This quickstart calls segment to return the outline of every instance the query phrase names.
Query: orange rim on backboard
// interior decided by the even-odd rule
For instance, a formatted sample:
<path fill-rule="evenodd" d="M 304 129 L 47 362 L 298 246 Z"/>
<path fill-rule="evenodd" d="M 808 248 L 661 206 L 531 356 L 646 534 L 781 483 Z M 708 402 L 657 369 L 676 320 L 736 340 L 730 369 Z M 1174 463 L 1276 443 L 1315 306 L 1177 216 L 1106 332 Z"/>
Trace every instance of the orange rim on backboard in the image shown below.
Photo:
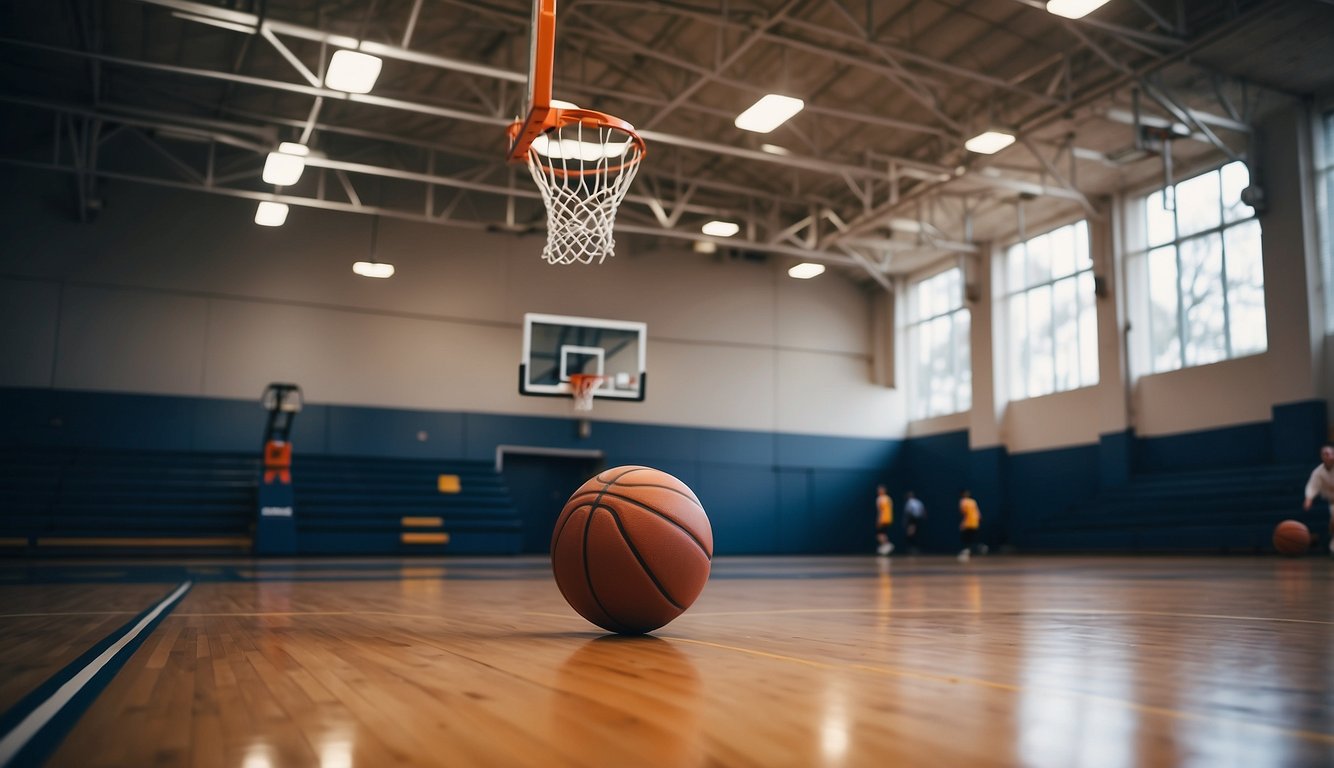
<path fill-rule="evenodd" d="M 624 133 L 635 146 L 635 151 L 625 153 L 623 162 L 618 165 L 585 170 L 563 169 L 550 164 L 543 164 L 558 175 L 581 176 L 593 173 L 618 172 L 639 163 L 647 153 L 647 145 L 629 122 L 611 115 L 593 110 L 581 108 L 569 109 L 548 106 L 543 109 L 535 108 L 526 120 L 515 120 L 507 129 L 511 142 L 509 161 L 513 163 L 526 163 L 529 158 L 529 149 L 539 137 L 579 123 L 598 129 L 607 128 Z M 539 118 L 538 111 L 543 113 Z"/>
<path fill-rule="evenodd" d="M 594 393 L 608 377 L 595 374 L 571 374 L 569 378 L 575 410 L 586 411 L 592 410 Z"/>

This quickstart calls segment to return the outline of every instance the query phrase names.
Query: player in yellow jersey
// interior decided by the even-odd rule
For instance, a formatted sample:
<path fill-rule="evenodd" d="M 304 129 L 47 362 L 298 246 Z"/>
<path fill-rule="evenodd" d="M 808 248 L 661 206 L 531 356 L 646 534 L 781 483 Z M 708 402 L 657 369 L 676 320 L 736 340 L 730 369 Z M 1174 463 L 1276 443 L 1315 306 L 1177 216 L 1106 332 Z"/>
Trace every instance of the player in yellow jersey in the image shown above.
<path fill-rule="evenodd" d="M 963 548 L 957 558 L 962 562 L 967 562 L 970 558 L 980 525 L 980 511 L 976 501 L 972 498 L 969 489 L 962 490 L 959 506 L 961 517 L 960 531 Z"/>
<path fill-rule="evenodd" d="M 887 556 L 895 549 L 889 539 L 889 533 L 893 518 L 893 503 L 884 485 L 878 485 L 875 502 L 877 513 L 877 520 L 876 529 L 878 545 L 876 553 L 880 556 Z"/>

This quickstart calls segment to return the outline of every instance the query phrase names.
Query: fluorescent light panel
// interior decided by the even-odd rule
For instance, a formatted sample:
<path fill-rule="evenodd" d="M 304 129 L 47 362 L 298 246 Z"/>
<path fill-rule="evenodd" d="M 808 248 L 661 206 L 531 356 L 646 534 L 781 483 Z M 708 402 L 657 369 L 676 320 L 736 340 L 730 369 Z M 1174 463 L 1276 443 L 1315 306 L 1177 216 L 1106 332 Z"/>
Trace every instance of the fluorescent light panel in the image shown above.
<path fill-rule="evenodd" d="M 268 201 L 261 201 L 257 207 L 254 222 L 259 225 L 269 227 L 278 227 L 284 224 L 289 212 L 288 204 Z"/>
<path fill-rule="evenodd" d="M 305 163 L 304 159 L 309 153 L 309 149 L 302 144 L 290 142 L 282 142 L 277 151 L 270 152 L 266 159 L 262 177 L 265 183 L 277 186 L 291 186 L 298 182 L 303 172 Z"/>
<path fill-rule="evenodd" d="M 965 149 L 980 154 L 994 154 L 1014 143 L 1016 137 L 1007 133 L 989 130 L 970 139 L 965 142 Z"/>
<path fill-rule="evenodd" d="M 358 261 L 353 264 L 353 273 L 365 277 L 383 279 L 391 277 L 395 273 L 395 269 L 392 264 L 377 262 Z"/>
<path fill-rule="evenodd" d="M 383 61 L 378 57 L 352 50 L 338 50 L 333 53 L 324 82 L 326 87 L 350 93 L 364 94 L 370 92 L 380 73 Z"/>
<path fill-rule="evenodd" d="M 1082 18 L 1105 4 L 1110 0 L 1047 0 L 1046 10 L 1052 14 L 1072 19 Z"/>
<path fill-rule="evenodd" d="M 735 118 L 735 127 L 759 133 L 770 133 L 804 108 L 804 100 L 776 94 L 767 94 Z"/>
<path fill-rule="evenodd" d="M 716 237 L 731 237 L 739 233 L 740 227 L 738 223 L 716 220 L 707 223 L 702 226 L 701 230 L 704 234 Z"/>
<path fill-rule="evenodd" d="M 815 263 L 800 263 L 790 268 L 788 271 L 789 276 L 796 279 L 811 279 L 824 273 L 826 268 L 823 264 Z"/>

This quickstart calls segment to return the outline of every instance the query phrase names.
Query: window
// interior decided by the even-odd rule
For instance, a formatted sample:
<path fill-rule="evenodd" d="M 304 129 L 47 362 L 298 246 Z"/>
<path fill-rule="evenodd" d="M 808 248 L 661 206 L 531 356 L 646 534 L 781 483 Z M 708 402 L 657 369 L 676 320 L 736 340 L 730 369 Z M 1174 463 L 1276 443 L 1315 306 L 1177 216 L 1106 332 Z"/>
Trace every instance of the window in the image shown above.
<path fill-rule="evenodd" d="M 962 271 L 958 268 L 952 268 L 914 284 L 909 295 L 908 335 L 912 388 L 912 417 L 919 419 L 965 411 L 971 408 L 970 314 L 963 306 Z"/>
<path fill-rule="evenodd" d="M 1157 373 L 1263 352 L 1267 345 L 1260 225 L 1252 208 L 1241 201 L 1241 193 L 1249 184 L 1249 171 L 1243 162 L 1235 162 L 1157 191 L 1140 200 L 1132 218 L 1131 240 L 1140 246 L 1131 256 L 1142 261 L 1141 273 L 1147 281 L 1147 305 L 1143 315 L 1148 327 L 1147 372 Z"/>
<path fill-rule="evenodd" d="M 1321 138 L 1317 143 L 1317 191 L 1321 237 L 1322 262 L 1324 270 L 1326 321 L 1326 332 L 1334 332 L 1334 109 L 1323 115 L 1320 127 Z"/>
<path fill-rule="evenodd" d="M 1087 221 L 1081 221 L 1011 246 L 1005 253 L 1009 350 L 1010 399 L 1018 400 L 1097 384 L 1098 375 L 1097 319 Z"/>

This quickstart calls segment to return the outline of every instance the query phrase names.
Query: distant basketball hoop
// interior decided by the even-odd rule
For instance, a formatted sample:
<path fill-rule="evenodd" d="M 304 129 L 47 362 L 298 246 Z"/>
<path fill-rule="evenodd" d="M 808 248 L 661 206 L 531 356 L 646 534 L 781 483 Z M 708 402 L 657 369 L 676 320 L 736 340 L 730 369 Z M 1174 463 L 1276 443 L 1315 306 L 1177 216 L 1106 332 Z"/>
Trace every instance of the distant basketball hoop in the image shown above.
<path fill-rule="evenodd" d="M 609 377 L 593 374 L 571 374 L 569 378 L 574 402 L 574 409 L 578 411 L 591 411 L 593 406 L 594 393 Z"/>
<path fill-rule="evenodd" d="M 552 99 L 556 0 L 534 0 L 527 112 L 509 126 L 509 162 L 526 164 L 541 193 L 547 212 L 548 239 L 542 256 L 550 264 L 600 263 L 614 254 L 614 227 L 616 214 L 646 152 L 646 144 L 630 123 L 610 115 Z"/>

